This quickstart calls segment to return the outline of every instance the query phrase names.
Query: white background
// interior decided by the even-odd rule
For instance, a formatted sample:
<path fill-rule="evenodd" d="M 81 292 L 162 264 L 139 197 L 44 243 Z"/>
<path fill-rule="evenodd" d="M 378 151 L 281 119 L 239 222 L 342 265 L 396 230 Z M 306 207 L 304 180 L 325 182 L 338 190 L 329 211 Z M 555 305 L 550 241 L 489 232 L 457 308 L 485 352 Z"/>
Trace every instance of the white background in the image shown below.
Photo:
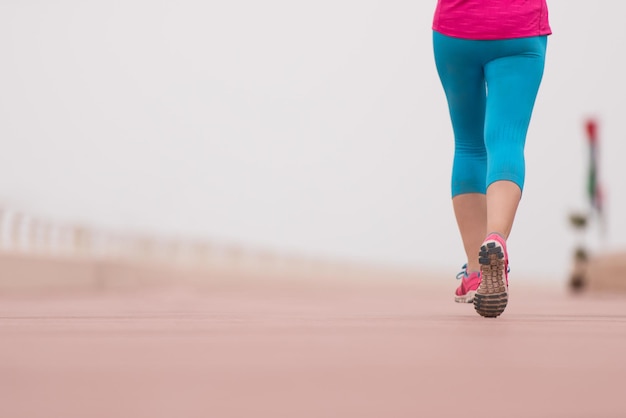
<path fill-rule="evenodd" d="M 232 242 L 309 255 L 440 270 L 454 276 L 464 259 L 450 203 L 452 137 L 445 101 L 433 63 L 430 28 L 435 1 L 380 0 L 254 1 L 146 0 L 60 1 L 2 0 L 0 10 L 0 204 L 61 221 L 75 221 L 106 228 L 125 228 Z M 616 1 L 551 0 L 549 4 L 553 34 L 549 40 L 546 70 L 528 137 L 526 190 L 509 244 L 513 272 L 532 278 L 565 279 L 575 239 L 566 218 L 571 210 L 585 209 L 586 141 L 582 123 L 589 115 L 600 118 L 601 178 L 607 191 L 608 231 L 603 245 L 594 231 L 589 237 L 594 248 L 612 251 L 626 247 L 626 194 L 623 187 L 626 125 L 626 83 L 624 5 Z"/>

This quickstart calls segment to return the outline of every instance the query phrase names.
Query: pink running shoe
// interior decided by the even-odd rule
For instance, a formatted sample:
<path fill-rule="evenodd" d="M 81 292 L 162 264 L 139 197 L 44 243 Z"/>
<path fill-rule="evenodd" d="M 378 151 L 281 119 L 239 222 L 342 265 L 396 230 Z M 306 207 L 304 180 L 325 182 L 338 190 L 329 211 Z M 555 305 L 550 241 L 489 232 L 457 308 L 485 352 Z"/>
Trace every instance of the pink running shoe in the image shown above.
<path fill-rule="evenodd" d="M 508 256 L 505 240 L 498 234 L 492 233 L 486 238 L 481 247 L 479 254 L 479 260 L 481 267 L 481 273 L 482 279 L 474 298 L 474 306 L 477 313 L 484 317 L 497 317 L 502 314 L 506 307 L 508 302 Z"/>
<path fill-rule="evenodd" d="M 481 276 L 480 272 L 474 272 L 468 273 L 467 268 L 467 263 L 462 268 L 463 270 L 457 274 L 457 279 L 462 280 L 460 286 L 456 289 L 455 294 L 455 302 L 460 303 L 473 303 L 476 291 L 480 284 L 481 280 Z"/>

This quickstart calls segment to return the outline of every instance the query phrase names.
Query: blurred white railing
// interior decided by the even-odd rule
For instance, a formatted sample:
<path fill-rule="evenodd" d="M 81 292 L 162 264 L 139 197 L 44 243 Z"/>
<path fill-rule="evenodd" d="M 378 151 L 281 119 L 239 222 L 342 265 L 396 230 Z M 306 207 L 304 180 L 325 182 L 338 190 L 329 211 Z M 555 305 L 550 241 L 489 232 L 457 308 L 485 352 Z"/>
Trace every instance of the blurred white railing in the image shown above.
<path fill-rule="evenodd" d="M 372 266 L 359 265 L 331 259 L 319 259 L 293 254 L 288 254 L 247 247 L 243 245 L 218 243 L 207 241 L 116 231 L 110 231 L 87 226 L 55 222 L 7 207 L 0 207 L 0 254 L 14 254 L 67 259 L 89 259 L 103 261 L 119 261 L 137 263 L 164 264 L 169 266 L 198 269 L 208 269 L 221 268 L 251 271 L 274 275 L 284 273 L 296 272 L 300 274 L 331 275 L 369 272 L 373 271 Z"/>

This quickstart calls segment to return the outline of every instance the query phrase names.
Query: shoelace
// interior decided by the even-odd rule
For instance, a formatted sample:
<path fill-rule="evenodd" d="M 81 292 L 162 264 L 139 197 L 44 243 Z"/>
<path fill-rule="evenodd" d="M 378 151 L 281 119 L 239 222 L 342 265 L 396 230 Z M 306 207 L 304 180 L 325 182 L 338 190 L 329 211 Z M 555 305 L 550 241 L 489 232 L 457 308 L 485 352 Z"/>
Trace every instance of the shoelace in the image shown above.
<path fill-rule="evenodd" d="M 456 279 L 459 280 L 460 280 L 463 278 L 468 276 L 467 273 L 467 264 L 464 264 L 462 267 L 462 271 L 461 271 L 456 275 Z"/>

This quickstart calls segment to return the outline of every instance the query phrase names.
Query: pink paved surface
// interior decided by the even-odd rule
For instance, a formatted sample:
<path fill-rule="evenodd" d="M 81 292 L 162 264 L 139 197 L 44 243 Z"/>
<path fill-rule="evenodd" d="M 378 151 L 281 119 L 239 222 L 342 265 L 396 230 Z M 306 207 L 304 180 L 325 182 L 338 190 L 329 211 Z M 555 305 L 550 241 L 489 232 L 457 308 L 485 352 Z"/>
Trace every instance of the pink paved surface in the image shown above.
<path fill-rule="evenodd" d="M 556 288 L 513 287 L 510 305 L 499 319 L 478 318 L 471 306 L 453 303 L 454 279 L 441 286 L 426 285 L 417 281 L 323 283 L 248 284 L 150 289 L 123 292 L 45 296 L 0 294 L 0 418 L 77 417 L 152 417 L 344 417 L 626 417 L 626 297 L 572 296 Z"/>

